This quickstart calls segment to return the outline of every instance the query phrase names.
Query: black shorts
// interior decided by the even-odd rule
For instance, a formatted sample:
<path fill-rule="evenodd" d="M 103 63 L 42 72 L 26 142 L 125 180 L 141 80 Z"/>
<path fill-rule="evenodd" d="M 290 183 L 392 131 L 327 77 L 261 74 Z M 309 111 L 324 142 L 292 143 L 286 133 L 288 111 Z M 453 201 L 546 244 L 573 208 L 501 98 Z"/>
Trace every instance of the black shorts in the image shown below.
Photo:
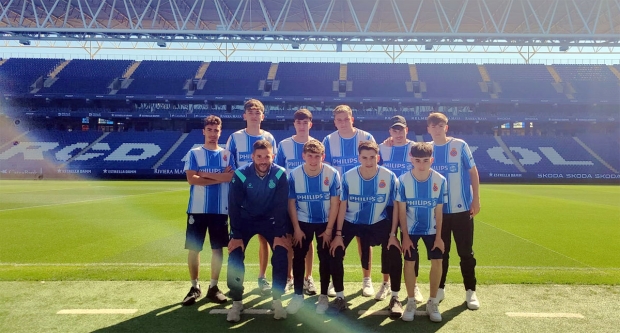
<path fill-rule="evenodd" d="M 211 249 L 220 249 L 227 246 L 229 241 L 228 222 L 228 215 L 222 214 L 187 214 L 187 221 L 186 234 L 185 249 L 196 251 L 202 251 L 206 235 L 207 230 L 208 228 Z"/>
<path fill-rule="evenodd" d="M 392 224 L 391 220 L 385 219 L 370 225 L 355 224 L 345 220 L 343 225 L 342 234 L 344 241 L 350 241 L 355 237 L 359 237 L 363 247 L 370 246 L 377 246 L 388 242 Z"/>
<path fill-rule="evenodd" d="M 436 248 L 437 249 L 432 250 L 436 236 L 437 235 L 408 235 L 412 241 L 414 246 L 414 250 L 410 251 L 411 255 L 404 254 L 404 261 L 417 261 L 416 258 L 419 258 L 418 249 L 418 242 L 421 237 L 426 247 L 427 251 L 427 260 L 438 259 L 442 259 L 443 255 L 440 249 Z"/>

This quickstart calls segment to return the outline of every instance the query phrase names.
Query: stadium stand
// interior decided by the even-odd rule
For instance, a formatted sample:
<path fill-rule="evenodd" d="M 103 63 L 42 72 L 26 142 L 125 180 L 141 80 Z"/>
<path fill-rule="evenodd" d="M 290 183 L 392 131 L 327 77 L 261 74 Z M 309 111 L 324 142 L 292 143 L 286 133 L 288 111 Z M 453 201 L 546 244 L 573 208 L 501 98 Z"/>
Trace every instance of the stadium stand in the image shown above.
<path fill-rule="evenodd" d="M 284 96 L 288 97 L 292 96 L 307 97 L 338 97 L 338 91 L 333 91 L 333 82 L 339 80 L 339 63 L 309 63 L 287 62 L 282 62 L 278 64 L 275 80 L 279 82 L 277 89 L 272 89 L 270 96 Z"/>
<path fill-rule="evenodd" d="M 423 98 L 436 99 L 457 99 L 461 100 L 474 99 L 490 99 L 490 95 L 482 91 L 479 84 L 482 80 L 478 68 L 476 64 L 440 64 L 422 63 L 416 65 L 419 79 L 426 84 L 426 92 L 422 92 Z"/>
<path fill-rule="evenodd" d="M 543 100 L 556 100 L 561 99 L 566 100 L 565 96 L 557 92 L 553 86 L 554 80 L 550 73 L 544 65 L 536 64 L 529 65 L 521 64 L 486 64 L 484 65 L 492 81 L 499 83 L 501 92 L 498 92 L 498 99 L 517 100 L 530 100 L 536 102 Z"/>
<path fill-rule="evenodd" d="M 599 134 L 581 134 L 577 137 L 600 157 L 618 171 L 620 171 L 620 137 L 616 136 L 603 135 Z"/>
<path fill-rule="evenodd" d="M 592 102 L 620 102 L 620 81 L 606 65 L 553 65 L 553 66 L 564 82 L 564 86 L 565 92 L 573 95 L 574 99 Z"/>
<path fill-rule="evenodd" d="M 123 73 L 132 62 L 128 60 L 94 60 L 76 59 L 70 61 L 56 76 L 57 80 L 48 87 L 43 87 L 38 93 L 75 94 L 108 94 L 110 91 L 109 87 L 115 78 L 121 77 Z"/>
<path fill-rule="evenodd" d="M 223 62 L 215 61 L 211 62 L 205 74 L 206 83 L 203 89 L 196 92 L 194 95 L 224 95 L 249 96 L 257 97 L 262 95 L 262 90 L 259 90 L 260 80 L 266 80 L 271 63 L 269 62 Z"/>
<path fill-rule="evenodd" d="M 126 89 L 122 89 L 117 93 L 128 95 L 185 95 L 186 91 L 184 88 L 187 81 L 194 77 L 202 62 L 198 61 L 150 61 L 142 61 L 130 77 L 133 80 Z"/>
<path fill-rule="evenodd" d="M 139 170 L 152 168 L 155 163 L 167 152 L 181 135 L 181 132 L 169 131 L 159 131 L 157 132 L 112 132 L 102 140 L 94 145 L 83 154 L 79 156 L 69 163 L 67 167 L 82 169 L 120 169 L 124 170 L 131 169 Z"/>
<path fill-rule="evenodd" d="M 16 58 L 9 58 L 0 68 L 0 92 L 6 94 L 23 94 L 28 93 L 32 90 L 31 87 L 38 78 L 47 76 L 55 67 L 63 61 L 63 59 L 46 59 Z"/>
<path fill-rule="evenodd" d="M 545 173 L 565 173 L 569 174 L 580 173 L 610 173 L 611 171 L 591 155 L 571 137 L 549 137 L 527 136 L 506 136 L 501 138 L 520 161 L 523 166 L 528 172 Z"/>
<path fill-rule="evenodd" d="M 408 64 L 400 63 L 394 64 L 372 63 L 349 63 L 347 66 L 347 79 L 353 82 L 352 91 L 347 92 L 347 97 L 381 97 L 389 99 L 396 97 L 413 97 L 413 92 L 407 92 L 406 82 L 411 81 Z"/>
<path fill-rule="evenodd" d="M 518 173 L 520 172 L 510 159 L 506 156 L 503 149 L 493 137 L 488 135 L 459 135 L 457 137 L 468 143 L 477 166 L 479 173 Z"/>

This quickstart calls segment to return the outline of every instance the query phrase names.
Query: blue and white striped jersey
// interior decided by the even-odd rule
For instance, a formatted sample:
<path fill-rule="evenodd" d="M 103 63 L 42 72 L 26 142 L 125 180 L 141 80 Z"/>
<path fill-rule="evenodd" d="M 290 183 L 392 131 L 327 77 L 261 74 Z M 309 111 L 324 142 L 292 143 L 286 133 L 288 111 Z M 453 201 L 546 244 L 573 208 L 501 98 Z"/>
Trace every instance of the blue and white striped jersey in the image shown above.
<path fill-rule="evenodd" d="M 380 154 L 381 158 L 379 164 L 385 167 L 394 172 L 397 177 L 398 177 L 414 168 L 411 162 L 409 152 L 410 154 L 411 146 L 416 142 L 410 141 L 404 145 L 398 146 L 388 146 L 384 144 L 379 144 Z"/>
<path fill-rule="evenodd" d="M 317 176 L 311 177 L 307 175 L 302 166 L 296 168 L 291 171 L 288 178 L 289 186 L 289 199 L 296 199 L 297 212 L 299 221 L 311 223 L 327 223 L 331 206 L 330 199 L 334 196 L 340 196 L 341 188 L 340 178 L 338 172 L 332 167 L 324 163 L 322 170 Z"/>
<path fill-rule="evenodd" d="M 358 146 L 360 142 L 367 141 L 375 142 L 374 138 L 370 133 L 356 128 L 356 134 L 351 138 L 346 139 L 341 137 L 337 130 L 324 138 L 323 143 L 326 155 L 325 161 L 335 168 L 339 172 L 341 176 L 346 172 L 359 165 L 358 156 Z"/>
<path fill-rule="evenodd" d="M 469 210 L 471 206 L 473 195 L 469 170 L 476 165 L 469 147 L 463 140 L 452 138 L 445 144 L 439 146 L 433 142 L 433 153 L 434 161 L 431 167 L 447 179 L 447 185 L 448 199 L 443 208 L 443 213 L 457 213 Z"/>
<path fill-rule="evenodd" d="M 399 186 L 396 201 L 406 203 L 407 211 L 407 230 L 410 235 L 432 235 L 436 234 L 436 218 L 434 210 L 438 204 L 442 204 L 447 200 L 446 185 L 446 179 L 437 172 L 431 169 L 429 177 L 424 181 L 419 181 L 409 172 L 404 174 L 399 177 Z"/>
<path fill-rule="evenodd" d="M 234 164 L 235 168 L 239 168 L 253 161 L 251 157 L 254 143 L 259 140 L 264 139 L 272 143 L 274 155 L 277 151 L 277 148 L 275 140 L 272 134 L 266 131 L 262 130 L 262 134 L 258 136 L 249 135 L 244 128 L 231 134 L 226 144 L 226 149 L 229 150 L 234 158 Z"/>
<path fill-rule="evenodd" d="M 276 156 L 274 163 L 286 169 L 287 174 L 290 174 L 291 171 L 297 167 L 303 164 L 302 156 L 304 143 L 300 143 L 295 141 L 292 137 L 290 137 L 283 140 L 278 144 L 278 148 Z M 314 138 L 309 137 L 309 141 Z"/>
<path fill-rule="evenodd" d="M 372 178 L 368 180 L 363 179 L 360 173 L 358 166 L 345 173 L 342 179 L 342 184 L 341 201 L 347 201 L 347 208 L 345 216 L 345 220 L 355 224 L 373 224 L 387 218 L 386 207 L 394 203 L 398 182 L 396 177 L 393 172 L 384 167 L 379 166 L 377 174 Z"/>
<path fill-rule="evenodd" d="M 228 214 L 228 201 L 229 183 L 222 183 L 218 184 L 205 186 L 190 185 L 190 195 L 187 213 L 192 214 L 208 213 L 211 214 Z M 221 173 L 227 166 L 231 165 L 231 153 L 227 150 L 220 147 L 216 150 L 209 150 L 201 146 L 194 148 L 189 151 L 189 155 L 184 167 L 184 171 L 191 170 L 198 172 Z"/>

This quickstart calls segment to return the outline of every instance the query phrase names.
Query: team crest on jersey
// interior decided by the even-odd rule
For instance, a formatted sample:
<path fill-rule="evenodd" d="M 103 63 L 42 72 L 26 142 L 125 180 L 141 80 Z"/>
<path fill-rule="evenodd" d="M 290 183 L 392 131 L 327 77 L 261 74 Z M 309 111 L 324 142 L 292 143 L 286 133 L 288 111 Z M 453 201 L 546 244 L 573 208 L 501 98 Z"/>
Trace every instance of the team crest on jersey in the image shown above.
<path fill-rule="evenodd" d="M 268 187 L 271 189 L 275 188 L 276 185 L 274 181 L 271 179 L 269 182 Z"/>
<path fill-rule="evenodd" d="M 457 151 L 456 148 L 452 148 L 451 152 L 450 150 L 450 154 L 453 158 L 454 157 L 457 155 Z"/>
<path fill-rule="evenodd" d="M 188 222 L 190 225 L 194 223 L 195 221 L 193 215 L 189 215 Z"/>
<path fill-rule="evenodd" d="M 434 183 L 433 186 L 433 191 L 436 191 L 434 192 L 438 191 L 439 188 L 438 187 L 436 183 Z"/>
<path fill-rule="evenodd" d="M 228 156 L 224 154 L 223 157 L 223 161 L 225 161 L 225 163 L 228 159 Z"/>
<path fill-rule="evenodd" d="M 329 184 L 329 178 L 327 177 L 326 176 L 323 182 L 325 186 L 328 186 Z"/>
<path fill-rule="evenodd" d="M 386 182 L 382 179 L 381 181 L 380 179 L 379 188 L 385 188 L 386 186 Z"/>

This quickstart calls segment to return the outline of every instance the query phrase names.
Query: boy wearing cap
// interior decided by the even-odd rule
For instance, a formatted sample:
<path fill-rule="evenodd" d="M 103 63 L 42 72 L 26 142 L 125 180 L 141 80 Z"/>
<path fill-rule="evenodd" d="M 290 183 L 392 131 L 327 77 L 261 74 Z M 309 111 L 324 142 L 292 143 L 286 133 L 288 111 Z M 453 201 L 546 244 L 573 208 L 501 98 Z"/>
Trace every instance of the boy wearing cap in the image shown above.
<path fill-rule="evenodd" d="M 414 142 L 407 138 L 408 132 L 408 128 L 406 120 L 403 116 L 399 115 L 392 117 L 389 132 L 392 139 L 392 145 L 388 145 L 384 143 L 379 145 L 380 153 L 380 160 L 379 164 L 394 172 L 397 177 L 410 171 L 413 167 L 409 157 L 409 153 Z M 383 282 L 380 289 L 375 296 L 375 300 L 382 300 L 386 298 L 390 291 L 389 276 L 389 268 L 386 264 L 386 254 L 382 250 L 381 258 L 383 278 Z M 417 303 L 422 303 L 424 299 L 416 283 L 415 290 L 415 298 Z M 391 204 L 386 210 L 389 220 L 392 220 L 392 214 L 393 208 Z M 417 277 L 420 262 L 416 261 L 415 272 Z"/>

